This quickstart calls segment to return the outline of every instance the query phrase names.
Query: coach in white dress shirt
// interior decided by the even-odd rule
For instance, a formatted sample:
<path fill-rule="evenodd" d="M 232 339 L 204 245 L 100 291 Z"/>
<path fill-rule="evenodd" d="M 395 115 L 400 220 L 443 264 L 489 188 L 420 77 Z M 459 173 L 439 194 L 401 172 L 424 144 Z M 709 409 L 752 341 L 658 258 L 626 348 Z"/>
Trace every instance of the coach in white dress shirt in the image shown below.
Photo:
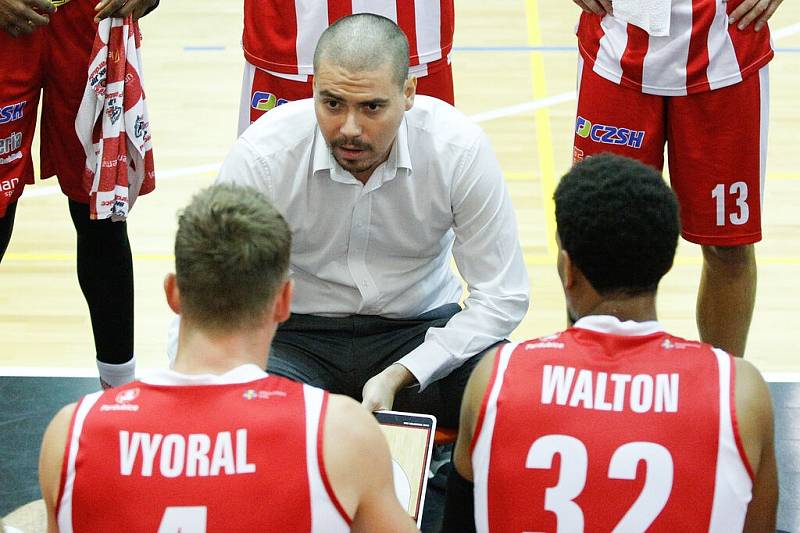
<path fill-rule="evenodd" d="M 289 223 L 293 234 L 291 273 L 295 286 L 292 318 L 280 327 L 272 344 L 269 371 L 359 398 L 368 408 L 413 410 L 434 413 L 443 425 L 457 425 L 461 393 L 478 354 L 507 337 L 523 318 L 528 306 L 528 279 L 518 239 L 515 216 L 499 164 L 484 132 L 450 104 L 428 97 L 415 97 L 415 79 L 408 79 L 408 40 L 390 19 L 362 13 L 341 19 L 322 34 L 315 55 L 314 98 L 284 104 L 259 119 L 239 138 L 223 164 L 218 180 L 253 186 L 270 198 Z M 469 292 L 461 310 L 462 283 L 450 266 L 451 253 Z"/>

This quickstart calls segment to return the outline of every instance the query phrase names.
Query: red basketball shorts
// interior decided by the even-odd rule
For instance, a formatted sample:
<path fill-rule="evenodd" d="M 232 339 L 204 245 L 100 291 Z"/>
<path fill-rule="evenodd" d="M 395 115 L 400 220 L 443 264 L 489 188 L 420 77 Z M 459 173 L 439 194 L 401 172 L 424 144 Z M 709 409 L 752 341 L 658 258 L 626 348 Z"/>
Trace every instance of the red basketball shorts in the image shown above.
<path fill-rule="evenodd" d="M 703 245 L 731 246 L 755 243 L 761 239 L 761 218 L 766 159 L 768 113 L 768 72 L 766 67 L 737 84 L 712 91 L 685 96 L 660 96 L 647 94 L 615 84 L 594 73 L 589 64 L 580 63 L 578 105 L 574 141 L 574 161 L 602 152 L 611 152 L 640 160 L 660 170 L 664 163 L 664 146 L 666 142 L 671 185 L 679 200 L 683 236 L 686 240 Z"/>
<path fill-rule="evenodd" d="M 253 122 L 267 111 L 285 102 L 312 97 L 312 84 L 310 76 L 302 75 L 275 75 L 246 62 L 243 82 L 238 133 L 240 134 Z M 452 66 L 447 61 L 438 62 L 435 70 L 417 78 L 417 93 L 432 96 L 443 100 L 453 105 L 454 101 Z"/>
<path fill-rule="evenodd" d="M 36 125 L 37 108 L 42 94 L 41 140 L 40 144 L 41 178 L 57 175 L 62 190 L 69 198 L 82 203 L 88 202 L 88 192 L 82 187 L 82 176 L 85 163 L 84 151 L 75 133 L 75 118 L 86 85 L 88 61 L 96 31 L 96 25 L 93 21 L 95 0 L 74 0 L 58 8 L 57 12 L 51 15 L 49 25 L 36 29 L 33 34 L 15 38 L 0 29 L 0 217 L 4 216 L 7 206 L 19 198 L 25 185 L 34 181 L 31 147 Z"/>

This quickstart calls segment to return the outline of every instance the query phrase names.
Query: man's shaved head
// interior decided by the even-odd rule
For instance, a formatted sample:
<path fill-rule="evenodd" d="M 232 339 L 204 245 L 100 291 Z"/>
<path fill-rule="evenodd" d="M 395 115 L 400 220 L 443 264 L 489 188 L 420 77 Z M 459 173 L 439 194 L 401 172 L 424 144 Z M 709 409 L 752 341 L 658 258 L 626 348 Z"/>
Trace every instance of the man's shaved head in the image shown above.
<path fill-rule="evenodd" d="M 407 38 L 397 25 L 389 19 L 379 15 L 363 13 L 352 15 L 339 19 L 322 33 L 314 53 L 314 69 L 317 73 L 321 62 L 330 62 L 352 72 L 375 71 L 389 64 L 396 84 L 402 89 L 408 75 L 409 65 L 409 47 Z"/>

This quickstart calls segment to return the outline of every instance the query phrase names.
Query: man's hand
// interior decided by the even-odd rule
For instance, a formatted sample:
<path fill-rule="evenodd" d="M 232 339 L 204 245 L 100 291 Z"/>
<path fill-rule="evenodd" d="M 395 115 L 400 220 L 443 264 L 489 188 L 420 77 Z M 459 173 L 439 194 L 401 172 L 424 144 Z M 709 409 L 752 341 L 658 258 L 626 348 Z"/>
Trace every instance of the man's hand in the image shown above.
<path fill-rule="evenodd" d="M 738 30 L 744 30 L 751 22 L 755 21 L 754 31 L 759 31 L 765 26 L 768 20 L 774 13 L 783 0 L 745 0 L 729 15 L 729 24 L 737 24 Z"/>
<path fill-rule="evenodd" d="M 54 13 L 57 9 L 47 0 L 0 0 L 0 28 L 15 37 L 30 34 L 39 26 L 43 26 L 49 24 L 49 18 L 47 14 Z"/>
<path fill-rule="evenodd" d="M 611 0 L 573 0 L 573 2 L 579 6 L 583 11 L 599 15 L 612 14 L 612 4 Z"/>
<path fill-rule="evenodd" d="M 385 370 L 369 379 L 365 384 L 362 391 L 362 404 L 368 411 L 387 410 L 392 408 L 395 395 L 401 389 L 414 382 L 415 379 L 412 373 L 401 364 L 395 363 L 386 368 Z"/>
<path fill-rule="evenodd" d="M 95 23 L 109 17 L 120 18 L 124 18 L 132 13 L 134 20 L 137 20 L 154 9 L 158 4 L 160 0 L 101 0 L 95 7 L 96 14 L 95 19 Z"/>

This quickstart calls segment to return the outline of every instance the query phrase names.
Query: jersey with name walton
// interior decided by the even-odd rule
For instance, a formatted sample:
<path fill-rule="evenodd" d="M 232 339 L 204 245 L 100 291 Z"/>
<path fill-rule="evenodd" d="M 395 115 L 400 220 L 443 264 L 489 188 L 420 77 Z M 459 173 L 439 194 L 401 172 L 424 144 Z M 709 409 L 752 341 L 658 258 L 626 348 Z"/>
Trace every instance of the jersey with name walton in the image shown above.
<path fill-rule="evenodd" d="M 317 444 L 328 395 L 324 391 L 274 376 L 241 383 L 202 385 L 156 385 L 139 382 L 84 397 L 76 408 L 67 445 L 57 514 L 61 531 L 328 531 L 317 524 L 312 528 L 312 516 L 325 517 L 330 531 L 347 531 L 347 527 L 323 481 L 325 474 Z"/>
<path fill-rule="evenodd" d="M 485 397 L 471 457 L 475 471 L 476 519 L 479 531 L 726 531 L 741 530 L 752 485 L 751 470 L 743 457 L 730 403 L 731 356 L 702 343 L 688 341 L 657 331 L 641 335 L 613 334 L 575 327 L 557 335 L 513 345 L 498 354 L 495 373 Z"/>

